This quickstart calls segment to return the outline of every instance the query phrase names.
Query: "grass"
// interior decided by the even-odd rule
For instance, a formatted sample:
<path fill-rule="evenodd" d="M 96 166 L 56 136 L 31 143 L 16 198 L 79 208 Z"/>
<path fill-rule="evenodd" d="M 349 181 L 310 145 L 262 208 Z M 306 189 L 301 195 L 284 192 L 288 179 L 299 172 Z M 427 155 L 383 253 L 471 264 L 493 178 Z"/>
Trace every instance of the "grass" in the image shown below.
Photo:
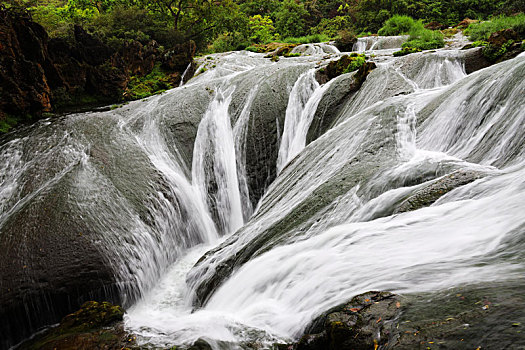
<path fill-rule="evenodd" d="M 469 39 L 473 41 L 478 41 L 487 40 L 492 33 L 505 29 L 512 29 L 517 32 L 520 37 L 525 37 L 525 14 L 522 13 L 514 16 L 505 16 L 495 17 L 488 21 L 481 22 L 472 24 L 465 30 L 465 34 L 468 35 Z"/>

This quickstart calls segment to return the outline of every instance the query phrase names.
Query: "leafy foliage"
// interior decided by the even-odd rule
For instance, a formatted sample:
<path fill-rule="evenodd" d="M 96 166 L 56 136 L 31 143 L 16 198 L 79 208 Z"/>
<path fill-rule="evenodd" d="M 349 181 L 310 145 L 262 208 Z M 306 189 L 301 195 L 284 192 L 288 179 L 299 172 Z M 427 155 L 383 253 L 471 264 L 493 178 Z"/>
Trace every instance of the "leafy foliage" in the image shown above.
<path fill-rule="evenodd" d="M 385 24 L 378 32 L 379 35 L 392 36 L 405 34 L 409 34 L 412 28 L 416 26 L 416 23 L 413 18 L 405 15 L 395 15 L 386 21 Z"/>
<path fill-rule="evenodd" d="M 269 16 L 254 15 L 256 16 L 250 17 L 248 25 L 250 34 L 249 39 L 252 43 L 265 43 L 277 39 L 278 35 L 276 35 L 275 31 L 275 27 L 273 26 L 273 22 Z"/>
<path fill-rule="evenodd" d="M 295 37 L 300 36 L 306 32 L 305 22 L 305 18 L 308 14 L 308 12 L 305 8 L 303 3 L 292 0 L 284 0 L 275 14 L 276 22 L 276 28 L 280 35 L 284 37 Z"/>

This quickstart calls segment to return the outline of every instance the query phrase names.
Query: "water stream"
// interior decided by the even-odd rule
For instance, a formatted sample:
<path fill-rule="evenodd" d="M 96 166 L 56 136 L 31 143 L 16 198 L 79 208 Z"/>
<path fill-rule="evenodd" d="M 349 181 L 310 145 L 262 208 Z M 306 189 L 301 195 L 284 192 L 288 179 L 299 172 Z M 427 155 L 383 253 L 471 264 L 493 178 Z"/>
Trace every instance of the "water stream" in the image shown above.
<path fill-rule="evenodd" d="M 43 121 L 7 137 L 0 145 L 0 235 L 15 215 L 24 215 L 28 203 L 44 201 L 61 188 L 66 188 L 65 208 L 72 213 L 70 225 L 83 222 L 93 230 L 92 242 L 113 272 L 126 308 L 125 327 L 137 335 L 139 345 L 158 347 L 188 344 L 203 338 L 215 349 L 240 349 L 250 344 L 261 348 L 296 339 L 315 316 L 357 294 L 373 289 L 405 293 L 431 292 L 481 281 L 507 281 L 524 275 L 525 230 L 525 55 L 466 76 L 462 52 L 455 50 L 420 53 L 396 59 L 381 59 L 381 51 L 399 47 L 404 38 L 359 39 L 355 51 L 377 50 L 378 66 L 355 94 L 349 95 L 337 111 L 330 129 L 309 144 L 306 138 L 319 105 L 338 87 L 333 80 L 321 86 L 314 76 L 320 61 L 336 58 L 341 53 L 328 44 L 310 45 L 297 49 L 306 55 L 272 63 L 261 55 L 244 52 L 214 55 L 210 60 L 213 64 L 189 82 L 162 95 L 131 103 L 114 111 L 71 115 L 56 121 Z M 408 201 L 455 172 L 474 172 L 477 178 L 444 194 L 424 207 L 405 210 Z"/>

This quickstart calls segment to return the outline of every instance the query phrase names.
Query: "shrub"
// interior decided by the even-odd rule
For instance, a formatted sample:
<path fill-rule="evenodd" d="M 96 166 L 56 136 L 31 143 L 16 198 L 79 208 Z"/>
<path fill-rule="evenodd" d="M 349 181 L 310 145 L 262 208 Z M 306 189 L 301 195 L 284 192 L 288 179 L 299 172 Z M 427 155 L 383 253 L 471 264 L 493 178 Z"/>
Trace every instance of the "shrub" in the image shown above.
<path fill-rule="evenodd" d="M 284 37 L 296 37 L 305 33 L 305 18 L 309 15 L 302 2 L 297 2 L 294 0 L 284 0 L 280 5 L 279 10 L 275 14 L 277 32 Z"/>
<path fill-rule="evenodd" d="M 255 15 L 249 18 L 249 22 L 248 24 L 250 36 L 249 38 L 251 42 L 256 43 L 265 43 L 274 40 L 278 37 L 275 32 L 275 27 L 273 26 L 273 22 L 269 16 Z"/>
<path fill-rule="evenodd" d="M 411 48 L 416 48 L 422 50 L 436 49 L 444 46 L 444 41 L 442 33 L 438 31 L 434 31 L 424 28 L 423 24 L 419 21 L 417 21 L 409 32 L 410 35 L 408 41 L 403 44 L 402 48 L 410 47 Z"/>
<path fill-rule="evenodd" d="M 416 24 L 417 22 L 414 21 L 414 19 L 408 16 L 400 15 L 395 15 L 387 20 L 382 28 L 378 32 L 379 35 L 390 36 L 408 34 L 411 30 Z"/>
<path fill-rule="evenodd" d="M 245 49 L 250 44 L 244 35 L 238 32 L 233 33 L 229 32 L 220 35 L 214 40 L 210 48 L 209 47 L 209 52 L 216 52 L 214 53 L 223 52 L 241 50 Z"/>
<path fill-rule="evenodd" d="M 336 16 L 332 18 L 322 18 L 319 24 L 311 29 L 310 32 L 313 34 L 323 34 L 331 38 L 333 38 L 337 36 L 339 32 L 351 27 L 352 24 L 350 16 Z"/>

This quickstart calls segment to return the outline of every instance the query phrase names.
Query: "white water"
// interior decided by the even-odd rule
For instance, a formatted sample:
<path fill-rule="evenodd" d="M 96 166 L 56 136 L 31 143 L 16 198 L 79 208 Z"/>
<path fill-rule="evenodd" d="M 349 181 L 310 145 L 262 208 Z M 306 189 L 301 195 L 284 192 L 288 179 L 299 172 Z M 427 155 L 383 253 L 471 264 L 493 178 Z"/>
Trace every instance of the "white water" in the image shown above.
<path fill-rule="evenodd" d="M 289 67 L 294 60 L 273 64 L 259 55 L 233 53 L 210 59 L 206 71 L 178 90 L 131 105 L 131 113 L 71 117 L 71 123 L 95 124 L 78 139 L 64 131 L 42 136 L 38 157 L 27 162 L 22 151 L 29 139 L 15 139 L 0 148 L 0 229 L 11 214 L 59 182 L 74 169 L 78 169 L 70 196 L 73 206 L 100 236 L 100 248 L 109 255 L 122 284 L 134 288 L 139 299 L 126 313 L 126 328 L 138 335 L 138 343 L 162 347 L 191 343 L 203 337 L 216 349 L 237 349 L 247 341 L 263 348 L 272 342 L 294 340 L 314 316 L 371 288 L 402 293 L 434 291 L 481 281 L 489 282 L 522 277 L 523 269 L 525 210 L 524 84 L 525 56 L 465 77 L 460 53 L 436 53 L 394 59 L 379 66 L 343 108 L 335 127 L 307 146 L 306 136 L 318 105 L 332 84 L 318 85 L 312 69 L 300 74 L 290 90 L 276 167 L 281 173 L 269 187 L 252 217 L 247 174 L 247 135 L 254 117 L 251 111 L 258 93 L 264 86 L 267 72 L 241 92 L 241 84 L 260 67 Z M 446 194 L 431 206 L 403 214 L 391 214 L 400 202 L 436 180 L 459 169 L 476 170 L 487 176 Z M 197 287 L 232 257 L 241 259 L 244 250 L 282 222 L 290 223 L 278 236 L 269 238 L 219 284 L 203 308 L 194 311 L 191 304 Z M 185 100 L 197 96 L 204 102 L 190 163 L 177 139 L 166 136 L 179 125 L 170 123 L 170 114 L 178 113 L 183 123 L 191 122 Z M 134 190 L 144 185 L 133 178 L 145 168 L 153 170 L 142 175 L 149 180 L 140 198 L 149 208 L 149 221 L 143 219 L 133 196 L 124 195 L 117 178 L 129 178 Z M 110 162 L 121 159 L 137 166 L 119 175 Z M 63 167 L 46 177 L 30 176 L 41 168 L 53 169 L 54 161 L 64 163 Z M 93 130 L 112 130 L 106 143 L 89 137 Z M 313 54 L 309 67 L 322 58 Z M 193 267 L 209 249 L 214 250 Z"/>
<path fill-rule="evenodd" d="M 299 77 L 291 91 L 287 107 L 283 133 L 281 139 L 277 163 L 277 172 L 279 173 L 306 145 L 306 137 L 316 111 L 323 95 L 330 85 L 331 81 L 321 87 L 315 78 L 316 69 L 311 69 Z"/>
<path fill-rule="evenodd" d="M 314 316 L 358 293 L 373 289 L 403 293 L 433 291 L 480 281 L 493 281 L 519 277 L 524 271 L 523 263 L 499 258 L 501 252 L 508 249 L 508 244 L 523 233 L 520 229 L 525 223 L 525 163 L 523 157 L 523 141 L 517 141 L 523 134 L 523 100 L 518 97 L 523 90 L 523 83 L 517 83 L 500 99 L 505 100 L 503 107 L 494 108 L 498 93 L 488 91 L 494 84 L 479 88 L 480 80 L 499 72 L 464 78 L 463 66 L 450 70 L 448 63 L 438 60 L 425 66 L 427 72 L 442 72 L 449 80 L 437 79 L 435 74 L 427 84 L 419 75 L 404 76 L 418 92 L 405 97 L 394 97 L 389 103 L 406 105 L 394 114 L 396 165 L 369 183 L 360 184 L 338 198 L 330 208 L 311 217 L 316 223 L 306 230 L 300 228 L 281 243 L 244 264 L 214 292 L 204 308 L 190 314 L 191 290 L 183 283 L 185 266 L 177 265 L 170 276 L 151 294 L 129 311 L 126 325 L 142 334 L 144 341 L 159 345 L 190 343 L 202 336 L 216 348 L 235 348 L 244 341 L 256 341 L 262 346 L 278 339 L 285 341 L 297 337 Z M 316 108 L 325 90 L 314 81 L 312 70 L 301 75 L 291 91 L 279 155 L 278 170 L 297 155 L 297 160 L 279 176 L 268 192 L 254 217 L 233 240 L 206 262 L 211 270 L 224 258 L 236 254 L 237 249 L 280 220 L 341 168 L 348 160 L 359 154 L 358 146 L 372 136 L 367 130 L 388 127 L 377 115 L 389 110 L 388 103 L 383 110 L 377 104 L 368 106 L 311 145 L 305 148 L 305 136 Z M 448 193 L 428 208 L 372 220 L 375 215 L 426 184 L 388 189 L 389 183 L 433 167 L 445 169 L 449 166 L 487 171 L 492 175 Z M 173 301 L 164 283 L 173 283 L 184 291 L 184 307 L 176 309 L 162 306 Z M 500 124 L 505 115 L 509 119 L 499 130 L 498 146 L 485 150 L 482 140 L 493 125 Z M 485 96 L 485 125 L 479 126 L 478 105 L 466 105 L 463 100 Z M 514 166 L 498 170 L 488 165 L 507 163 L 511 161 Z M 496 91 L 503 91 L 510 83 L 502 77 Z M 477 151 L 482 152 L 482 159 L 468 157 Z M 378 188 L 382 188 L 378 197 L 367 199 Z M 190 278 L 203 278 L 198 269 Z M 439 101 L 437 109 L 426 110 Z M 447 84 L 465 78 L 452 87 Z M 509 71 L 509 63 L 500 70 Z M 517 147 L 511 155 L 510 147 Z M 359 124 L 353 133 L 347 133 Z"/>

